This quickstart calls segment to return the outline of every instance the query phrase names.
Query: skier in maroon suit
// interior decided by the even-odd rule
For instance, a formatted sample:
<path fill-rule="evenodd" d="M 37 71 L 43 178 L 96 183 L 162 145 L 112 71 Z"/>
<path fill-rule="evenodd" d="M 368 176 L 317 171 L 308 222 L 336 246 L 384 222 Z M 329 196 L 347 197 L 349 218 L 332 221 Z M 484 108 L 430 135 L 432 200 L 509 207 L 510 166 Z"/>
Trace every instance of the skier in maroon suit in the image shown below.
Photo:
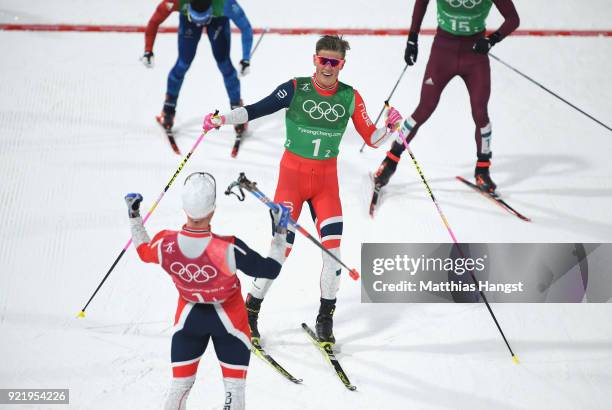
<path fill-rule="evenodd" d="M 403 122 L 402 131 L 408 143 L 412 141 L 421 125 L 426 122 L 436 108 L 443 90 L 452 78 L 459 75 L 466 84 L 470 98 L 472 114 L 476 127 L 475 136 L 477 151 L 475 174 L 476 183 L 483 191 L 494 192 L 496 187 L 490 176 L 489 170 L 492 155 L 491 146 L 492 130 L 487 108 L 490 92 L 490 70 L 488 52 L 494 45 L 502 40 L 519 26 L 519 18 L 512 0 L 437 0 L 437 15 L 438 27 L 433 43 L 422 84 L 420 102 L 413 114 Z M 404 56 L 406 63 L 411 66 L 416 63 L 418 52 L 418 35 L 429 0 L 415 0 L 411 26 Z M 387 184 L 395 169 L 405 148 L 399 136 L 382 162 L 375 174 L 374 182 L 378 190 Z M 485 21 L 493 4 L 497 7 L 505 20 L 498 30 L 487 36 L 485 30 Z"/>

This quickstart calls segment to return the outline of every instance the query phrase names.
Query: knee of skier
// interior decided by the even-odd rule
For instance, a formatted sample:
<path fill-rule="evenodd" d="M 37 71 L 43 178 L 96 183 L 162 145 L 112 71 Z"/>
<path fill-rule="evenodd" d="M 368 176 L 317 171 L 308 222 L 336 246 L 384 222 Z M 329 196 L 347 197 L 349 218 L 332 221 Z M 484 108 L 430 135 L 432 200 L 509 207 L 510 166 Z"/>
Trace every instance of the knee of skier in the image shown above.
<path fill-rule="evenodd" d="M 322 255 L 323 267 L 323 271 L 327 273 L 338 273 L 341 269 L 341 264 L 337 261 L 332 256 L 325 252 L 324 251 Z M 327 250 L 332 254 L 339 260 L 340 258 L 340 247 L 335 248 L 329 249 Z"/>
<path fill-rule="evenodd" d="M 218 67 L 224 77 L 232 77 L 236 76 L 237 78 L 237 73 L 229 58 L 226 59 L 217 63 Z"/>
<path fill-rule="evenodd" d="M 330 250 L 340 247 L 343 229 L 343 224 L 342 215 L 331 217 L 321 221 L 319 225 L 319 232 L 322 244 L 325 248 Z"/>

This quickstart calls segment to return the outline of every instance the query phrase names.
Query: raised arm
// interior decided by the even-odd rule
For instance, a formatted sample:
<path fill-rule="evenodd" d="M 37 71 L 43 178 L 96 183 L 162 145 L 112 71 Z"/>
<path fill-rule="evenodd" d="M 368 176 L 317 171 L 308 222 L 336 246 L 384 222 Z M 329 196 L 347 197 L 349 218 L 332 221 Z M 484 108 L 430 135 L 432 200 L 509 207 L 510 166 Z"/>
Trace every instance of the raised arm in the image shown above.
<path fill-rule="evenodd" d="M 268 257 L 265 258 L 255 251 L 251 249 L 242 241 L 235 237 L 233 245 L 234 251 L 235 267 L 250 276 L 260 278 L 275 279 L 279 274 L 286 257 L 285 253 L 286 245 L 287 225 L 290 215 L 289 207 L 279 206 L 277 210 L 272 212 L 273 230 L 273 237 Z"/>

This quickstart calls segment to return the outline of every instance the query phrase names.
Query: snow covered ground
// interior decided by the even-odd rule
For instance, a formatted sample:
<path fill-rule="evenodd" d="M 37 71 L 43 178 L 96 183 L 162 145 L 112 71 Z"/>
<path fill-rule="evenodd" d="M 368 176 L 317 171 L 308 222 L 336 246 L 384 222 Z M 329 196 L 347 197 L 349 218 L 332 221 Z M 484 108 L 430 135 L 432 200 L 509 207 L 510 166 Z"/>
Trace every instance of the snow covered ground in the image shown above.
<path fill-rule="evenodd" d="M 155 68 L 147 71 L 137 59 L 144 43 L 142 34 L 21 32 L 0 32 L 0 158 L 2 231 L 0 293 L 0 388 L 71 388 L 71 409 L 144 409 L 160 407 L 169 382 L 169 346 L 176 297 L 174 288 L 159 267 L 141 264 L 132 248 L 127 252 L 81 320 L 74 318 L 129 237 L 123 194 L 142 191 L 146 207 L 155 200 L 180 163 L 152 118 L 161 110 L 167 74 L 176 57 L 176 34 L 158 35 Z M 612 380 L 612 304 L 497 304 L 493 308 L 522 364 L 515 366 L 483 305 L 361 305 L 359 283 L 343 278 L 335 320 L 340 360 L 359 391 L 345 390 L 298 326 L 303 321 L 314 322 L 318 304 L 319 250 L 300 237 L 263 307 L 261 325 L 267 348 L 305 383 L 299 386 L 286 382 L 255 357 L 251 362 L 247 391 L 249 409 L 451 409 L 607 408 Z M 458 239 L 467 242 L 610 242 L 612 238 L 612 191 L 611 134 L 604 129 L 492 60 L 493 89 L 490 107 L 494 136 L 494 177 L 506 199 L 534 220 L 527 224 L 500 210 L 454 181 L 454 175 L 470 176 L 473 169 L 473 128 L 465 87 L 458 78 L 449 85 L 436 112 L 411 146 Z M 362 242 L 447 242 L 451 240 L 411 163 L 404 158 L 374 221 L 367 216 L 366 175 L 377 167 L 385 151 L 358 151 L 362 141 L 350 125 L 341 147 L 339 167 L 344 213 L 343 260 L 358 268 Z M 266 194 L 273 195 L 283 139 L 284 116 L 280 113 L 251 123 L 252 137 L 245 141 L 236 160 L 229 159 L 233 136 L 229 128 L 211 134 L 195 152 L 175 184 L 195 169 L 214 172 L 219 186 L 218 207 L 213 226 L 218 233 L 238 235 L 257 250 L 267 251 L 269 223 L 266 209 L 250 197 L 243 204 L 220 193 L 243 170 Z M 612 122 L 610 99 L 612 88 L 606 68 L 612 63 L 611 38 L 518 38 L 510 38 L 495 48 L 494 53 L 608 124 Z M 330 10 L 319 20 L 312 11 L 292 12 L 284 3 L 242 1 L 255 26 L 405 27 L 413 2 L 389 1 L 386 7 L 372 7 L 373 2 L 309 2 L 308 10 Z M 155 5 L 152 1 L 82 3 L 63 0 L 51 2 L 0 2 L 0 22 L 144 24 Z M 403 37 L 350 37 L 351 49 L 341 79 L 359 89 L 374 118 L 402 69 Z M 246 103 L 262 98 L 291 76 L 312 74 L 311 53 L 317 36 L 266 36 L 253 60 L 252 73 L 241 81 Z M 186 153 L 198 136 L 202 114 L 229 105 L 207 41 L 203 40 L 180 95 L 176 126 L 179 145 Z M 587 10 L 576 0 L 549 11 L 545 1 L 516 1 L 525 28 L 608 28 L 611 7 L 607 1 L 591 1 Z M 220 409 L 223 395 L 218 365 L 211 347 L 203 359 L 189 403 L 191 408 Z M 407 72 L 391 102 L 406 116 L 415 108 L 432 37 L 421 37 L 419 63 Z M 149 233 L 182 225 L 179 190 L 172 186 L 149 221 Z M 239 37 L 235 34 L 232 55 L 239 60 Z M 307 211 L 299 222 L 313 230 Z M 430 8 L 426 22 L 433 26 L 434 6 Z M 244 291 L 250 282 L 243 276 Z"/>

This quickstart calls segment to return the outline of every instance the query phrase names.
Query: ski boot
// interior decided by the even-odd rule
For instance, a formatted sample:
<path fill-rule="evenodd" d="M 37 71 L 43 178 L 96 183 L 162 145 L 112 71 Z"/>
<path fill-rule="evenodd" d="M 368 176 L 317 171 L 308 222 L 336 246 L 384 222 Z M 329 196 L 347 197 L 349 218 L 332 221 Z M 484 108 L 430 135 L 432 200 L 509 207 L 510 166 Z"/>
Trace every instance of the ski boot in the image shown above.
<path fill-rule="evenodd" d="M 490 161 L 478 161 L 475 170 L 475 183 L 483 192 L 494 193 L 497 186 L 491 179 L 489 170 L 490 166 Z"/>
<path fill-rule="evenodd" d="M 251 334 L 251 340 L 258 342 L 260 338 L 260 334 L 257 327 L 258 323 L 258 317 L 261 305 L 263 299 L 259 299 L 253 296 L 249 293 L 247 296 L 245 304 L 247 312 L 248 322 Z"/>
<path fill-rule="evenodd" d="M 387 185 L 391 177 L 396 170 L 399 159 L 400 158 L 388 152 L 374 175 L 374 183 L 376 187 L 381 188 Z"/>
<path fill-rule="evenodd" d="M 162 125 L 163 128 L 167 130 L 171 130 L 173 126 L 176 109 L 176 104 L 177 98 L 168 94 L 167 93 L 162 111 L 162 112 L 158 118 L 158 122 Z"/>
<path fill-rule="evenodd" d="M 335 310 L 336 299 L 331 300 L 320 298 L 321 305 L 316 320 L 316 326 L 315 326 L 317 338 L 321 344 L 335 344 L 335 338 L 333 334 L 333 314 Z"/>

